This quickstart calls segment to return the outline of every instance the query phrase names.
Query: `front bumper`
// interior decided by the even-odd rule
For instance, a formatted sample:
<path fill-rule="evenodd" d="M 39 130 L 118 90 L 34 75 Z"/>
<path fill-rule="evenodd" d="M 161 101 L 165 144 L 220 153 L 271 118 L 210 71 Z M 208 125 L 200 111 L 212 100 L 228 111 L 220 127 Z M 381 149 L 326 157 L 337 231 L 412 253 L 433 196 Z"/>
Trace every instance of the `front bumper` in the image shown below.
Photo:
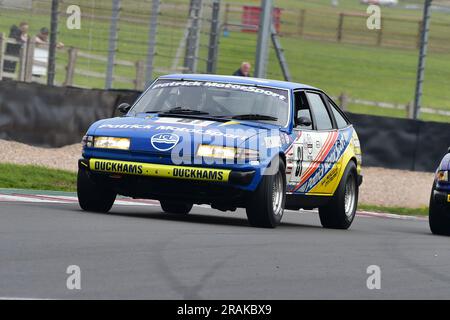
<path fill-rule="evenodd" d="M 178 180 L 201 181 L 222 184 L 228 184 L 242 186 L 246 186 L 251 183 L 255 175 L 255 170 L 249 171 L 237 171 L 229 169 L 221 169 L 202 167 L 183 166 L 136 162 L 92 158 L 90 159 L 79 159 L 79 166 L 93 172 L 117 176 L 126 175 L 170 179 Z"/>

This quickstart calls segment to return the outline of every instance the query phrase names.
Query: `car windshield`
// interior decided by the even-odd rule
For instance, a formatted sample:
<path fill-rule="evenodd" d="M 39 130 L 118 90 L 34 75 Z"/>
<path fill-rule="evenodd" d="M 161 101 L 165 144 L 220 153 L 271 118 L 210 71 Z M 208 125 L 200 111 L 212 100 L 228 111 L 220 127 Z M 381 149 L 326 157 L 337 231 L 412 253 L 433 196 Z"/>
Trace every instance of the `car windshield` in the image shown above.
<path fill-rule="evenodd" d="M 190 114 L 203 116 L 247 120 L 263 122 L 283 126 L 287 125 L 289 111 L 288 96 L 288 90 L 257 86 L 252 86 L 229 83 L 206 81 L 199 81 L 169 80 L 165 79 L 156 81 L 151 87 L 132 108 L 131 114 L 145 113 Z"/>

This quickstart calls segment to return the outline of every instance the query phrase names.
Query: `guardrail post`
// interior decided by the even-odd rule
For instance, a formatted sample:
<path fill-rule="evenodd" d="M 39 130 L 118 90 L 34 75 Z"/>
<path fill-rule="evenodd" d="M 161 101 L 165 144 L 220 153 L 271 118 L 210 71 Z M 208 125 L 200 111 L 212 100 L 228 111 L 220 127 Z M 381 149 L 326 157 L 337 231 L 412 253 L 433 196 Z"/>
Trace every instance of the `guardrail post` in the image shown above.
<path fill-rule="evenodd" d="M 49 50 L 47 68 L 47 86 L 53 86 L 55 77 L 56 65 L 56 52 L 57 42 L 58 26 L 59 4 L 60 0 L 52 0 L 51 7 L 51 14 L 50 31 L 49 46 Z"/>
<path fill-rule="evenodd" d="M 384 19 L 380 18 L 380 28 L 378 29 L 377 38 L 377 46 L 381 46 L 382 42 L 383 32 L 383 20 Z"/>
<path fill-rule="evenodd" d="M 32 73 L 34 62 L 34 56 L 35 42 L 33 37 L 28 37 L 26 44 L 25 66 L 24 75 L 24 79 L 22 79 L 26 82 L 31 82 L 32 80 Z"/>
<path fill-rule="evenodd" d="M 25 43 L 21 46 L 19 56 L 19 72 L 17 77 L 17 81 L 24 81 L 25 77 L 26 63 L 27 43 Z"/>
<path fill-rule="evenodd" d="M 419 20 L 421 21 L 418 21 L 418 29 L 416 41 L 416 48 L 419 49 L 420 49 L 421 41 L 422 28 L 423 24 L 423 20 Z"/>
<path fill-rule="evenodd" d="M 429 37 L 429 33 L 431 16 L 431 8 L 432 0 L 425 0 L 423 12 L 423 25 L 421 29 L 422 33 L 421 34 L 420 41 L 419 58 L 417 70 L 416 88 L 415 93 L 414 106 L 414 110 L 413 119 L 417 119 L 419 115 L 422 102 L 423 86 L 425 70 L 425 62 L 427 54 Z"/>
<path fill-rule="evenodd" d="M 210 31 L 210 35 L 208 53 L 207 65 L 206 72 L 210 74 L 216 73 L 216 69 L 218 56 L 218 50 L 219 38 L 220 26 L 219 22 L 220 16 L 220 0 L 214 0 L 212 6 L 212 13 Z"/>
<path fill-rule="evenodd" d="M 225 5 L 224 22 L 223 24 L 224 28 L 228 28 L 229 19 L 230 5 L 231 4 L 227 3 Z"/>
<path fill-rule="evenodd" d="M 261 0 L 261 9 L 259 19 L 259 23 L 256 53 L 255 60 L 255 68 L 254 75 L 255 77 L 264 78 L 266 77 L 267 66 L 267 62 L 269 54 L 269 42 L 271 34 L 272 21 L 273 11 L 272 0 Z"/>
<path fill-rule="evenodd" d="M 160 8 L 160 0 L 152 0 L 152 9 L 150 19 L 149 33 L 148 50 L 147 56 L 146 71 L 145 79 L 147 86 L 152 82 L 153 78 L 154 58 L 156 54 L 156 44 L 157 46 L 156 40 L 158 23 L 158 19 Z"/>
<path fill-rule="evenodd" d="M 77 59 L 78 49 L 71 46 L 68 50 L 68 62 L 66 68 L 66 76 L 63 85 L 66 86 L 72 86 L 73 84 L 73 77 L 74 79 L 76 61 Z"/>
<path fill-rule="evenodd" d="M 338 26 L 337 31 L 337 41 L 340 42 L 341 42 L 343 36 L 343 32 L 344 16 L 345 16 L 344 13 L 340 13 L 339 18 Z"/>
<path fill-rule="evenodd" d="M 136 78 L 134 82 L 135 86 L 135 90 L 140 90 L 140 91 L 144 90 L 144 70 L 145 66 L 143 61 L 141 60 L 140 60 L 135 63 L 136 71 Z"/>
<path fill-rule="evenodd" d="M 191 0 L 189 10 L 189 17 L 190 25 L 186 42 L 184 66 L 188 72 L 192 73 L 196 73 L 197 67 L 199 49 L 200 37 L 201 26 L 202 18 L 201 20 L 203 6 L 202 1 L 204 0 Z"/>
<path fill-rule="evenodd" d="M 414 117 L 414 104 L 411 102 L 410 102 L 405 106 L 406 108 L 407 116 L 409 119 L 413 119 Z"/>
<path fill-rule="evenodd" d="M 110 24 L 109 35 L 108 57 L 107 64 L 106 76 L 105 81 L 105 89 L 111 89 L 113 85 L 113 75 L 114 71 L 115 59 L 117 49 L 118 35 L 118 24 L 121 8 L 121 0 L 113 0 L 112 5 L 112 11 Z"/>
<path fill-rule="evenodd" d="M 277 34 L 276 29 L 273 23 L 272 22 L 271 31 L 271 35 L 272 43 L 280 65 L 283 75 L 285 81 L 292 81 L 292 80 L 288 66 L 287 61 L 284 54 L 284 50 L 282 47 Z"/>
<path fill-rule="evenodd" d="M 302 37 L 303 35 L 304 29 L 305 13 L 306 10 L 304 9 L 300 9 L 298 21 L 298 36 Z"/>
<path fill-rule="evenodd" d="M 4 56 L 6 39 L 5 38 L 4 33 L 1 33 L 0 31 L 0 80 L 2 80 L 3 74 Z"/>
<path fill-rule="evenodd" d="M 347 111 L 348 105 L 348 97 L 343 91 L 338 98 L 339 107 L 344 111 Z"/>

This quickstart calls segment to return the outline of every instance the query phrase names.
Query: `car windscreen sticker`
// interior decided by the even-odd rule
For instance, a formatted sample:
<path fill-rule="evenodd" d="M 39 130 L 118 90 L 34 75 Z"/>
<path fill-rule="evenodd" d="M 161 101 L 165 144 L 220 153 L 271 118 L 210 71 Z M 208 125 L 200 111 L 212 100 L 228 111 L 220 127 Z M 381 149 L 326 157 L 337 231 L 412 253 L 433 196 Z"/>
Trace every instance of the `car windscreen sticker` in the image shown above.
<path fill-rule="evenodd" d="M 154 126 L 151 125 L 135 124 L 103 124 L 98 127 L 100 129 L 150 129 Z"/>
<path fill-rule="evenodd" d="M 188 81 L 173 81 L 171 82 L 160 82 L 151 87 L 151 90 L 170 87 L 202 87 L 219 88 L 228 89 L 259 94 L 263 94 L 267 96 L 271 96 L 276 98 L 287 103 L 288 97 L 288 91 L 283 89 L 277 89 L 266 87 L 257 87 L 248 85 L 244 85 L 229 83 L 216 82 Z"/>

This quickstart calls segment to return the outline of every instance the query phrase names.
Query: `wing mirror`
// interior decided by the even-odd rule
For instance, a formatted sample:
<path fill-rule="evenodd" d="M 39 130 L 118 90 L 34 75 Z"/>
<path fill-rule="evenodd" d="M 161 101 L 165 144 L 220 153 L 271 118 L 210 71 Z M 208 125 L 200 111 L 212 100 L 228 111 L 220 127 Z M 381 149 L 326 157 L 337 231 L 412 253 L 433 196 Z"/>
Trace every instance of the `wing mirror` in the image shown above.
<path fill-rule="evenodd" d="M 120 113 L 124 115 L 127 114 L 131 107 L 131 105 L 127 103 L 121 103 L 117 108 L 117 109 Z"/>
<path fill-rule="evenodd" d="M 448 153 L 450 153 L 450 146 L 448 149 Z"/>
<path fill-rule="evenodd" d="M 304 126 L 308 127 L 312 125 L 312 122 L 310 118 L 308 117 L 306 117 L 302 116 L 297 119 L 297 125 L 300 126 Z"/>

